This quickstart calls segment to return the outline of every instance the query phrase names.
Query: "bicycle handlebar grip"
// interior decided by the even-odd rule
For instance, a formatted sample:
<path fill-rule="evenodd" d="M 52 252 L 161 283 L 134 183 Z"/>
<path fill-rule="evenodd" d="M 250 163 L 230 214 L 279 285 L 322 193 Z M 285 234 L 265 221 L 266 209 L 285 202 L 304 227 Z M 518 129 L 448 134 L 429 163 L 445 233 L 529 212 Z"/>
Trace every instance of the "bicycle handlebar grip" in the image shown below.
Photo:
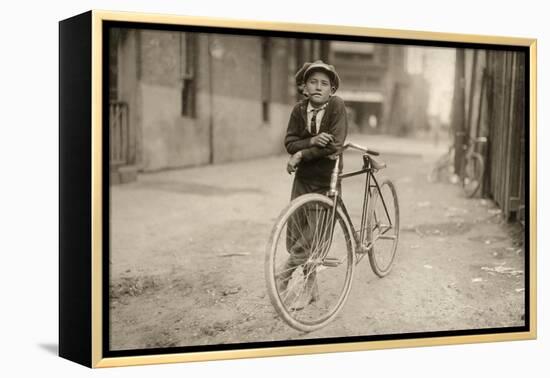
<path fill-rule="evenodd" d="M 366 153 L 367 153 L 374 156 L 378 156 L 381 154 L 377 151 L 375 151 L 373 150 L 367 149 Z"/>
<path fill-rule="evenodd" d="M 344 149 L 347 148 L 351 148 L 376 156 L 380 155 L 381 154 L 377 151 L 371 150 L 367 148 L 356 144 L 351 142 L 347 142 L 349 143 L 345 144 Z"/>

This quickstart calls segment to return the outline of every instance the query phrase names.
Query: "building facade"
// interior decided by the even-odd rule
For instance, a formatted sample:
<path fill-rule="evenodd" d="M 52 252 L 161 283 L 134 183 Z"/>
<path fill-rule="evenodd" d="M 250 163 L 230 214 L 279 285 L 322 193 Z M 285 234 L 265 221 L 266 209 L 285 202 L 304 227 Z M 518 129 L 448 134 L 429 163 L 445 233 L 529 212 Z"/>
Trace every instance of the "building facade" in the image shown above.
<path fill-rule="evenodd" d="M 338 93 L 344 100 L 350 111 L 350 123 L 356 131 L 364 133 L 386 133 L 396 135 L 406 135 L 426 124 L 428 87 L 421 75 L 414 76 L 409 74 L 406 69 L 407 59 L 407 46 L 396 45 L 354 42 L 332 41 L 330 45 L 330 60 L 337 68 L 342 81 L 342 86 Z"/>

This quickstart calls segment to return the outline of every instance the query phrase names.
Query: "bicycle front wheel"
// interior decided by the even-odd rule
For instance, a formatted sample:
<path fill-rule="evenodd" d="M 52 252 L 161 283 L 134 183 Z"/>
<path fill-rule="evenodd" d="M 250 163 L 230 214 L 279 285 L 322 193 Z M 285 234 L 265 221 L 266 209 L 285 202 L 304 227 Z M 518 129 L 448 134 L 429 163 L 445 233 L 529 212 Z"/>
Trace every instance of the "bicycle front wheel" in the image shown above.
<path fill-rule="evenodd" d="M 474 196 L 480 188 L 484 172 L 484 164 L 483 159 L 479 153 L 473 152 L 474 153 L 467 154 L 464 158 L 463 166 L 464 168 L 464 172 L 462 182 L 465 195 L 469 198 Z"/>
<path fill-rule="evenodd" d="M 389 273 L 394 263 L 397 247 L 399 235 L 399 208 L 397 196 L 394 184 L 388 179 L 384 179 L 379 186 L 374 188 L 371 196 L 367 221 L 367 242 L 370 243 L 369 256 L 370 263 L 374 273 L 380 277 L 383 277 Z"/>
<path fill-rule="evenodd" d="M 319 194 L 306 194 L 295 199 L 283 210 L 275 224 L 266 248 L 265 265 L 265 275 L 269 297 L 279 316 L 288 324 L 297 330 L 309 332 L 323 327 L 335 318 L 345 302 L 350 291 L 354 269 L 354 258 L 355 254 L 350 225 L 340 208 L 333 212 L 333 199 Z"/>

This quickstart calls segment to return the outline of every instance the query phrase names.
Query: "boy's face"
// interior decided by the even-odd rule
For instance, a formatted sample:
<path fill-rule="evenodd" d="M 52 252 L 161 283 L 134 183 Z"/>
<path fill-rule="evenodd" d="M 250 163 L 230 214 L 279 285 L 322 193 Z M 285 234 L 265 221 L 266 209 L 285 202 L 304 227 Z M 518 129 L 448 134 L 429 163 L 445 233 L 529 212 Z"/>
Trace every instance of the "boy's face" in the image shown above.
<path fill-rule="evenodd" d="M 309 95 L 309 100 L 313 106 L 320 106 L 327 102 L 331 94 L 333 94 L 333 88 L 331 84 L 329 76 L 325 73 L 321 71 L 316 71 L 311 73 L 307 79 L 305 84 L 306 86 L 306 90 Z"/>

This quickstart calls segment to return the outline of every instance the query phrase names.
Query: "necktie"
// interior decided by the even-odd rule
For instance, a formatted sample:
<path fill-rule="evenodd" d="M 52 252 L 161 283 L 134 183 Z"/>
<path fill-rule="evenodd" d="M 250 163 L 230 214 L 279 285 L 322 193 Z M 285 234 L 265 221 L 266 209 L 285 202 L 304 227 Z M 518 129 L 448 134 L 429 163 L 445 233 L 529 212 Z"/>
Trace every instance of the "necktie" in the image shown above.
<path fill-rule="evenodd" d="M 320 107 L 322 108 L 314 109 L 312 110 L 311 127 L 311 132 L 313 135 L 317 134 L 317 129 L 316 120 L 317 114 L 325 107 Z"/>

